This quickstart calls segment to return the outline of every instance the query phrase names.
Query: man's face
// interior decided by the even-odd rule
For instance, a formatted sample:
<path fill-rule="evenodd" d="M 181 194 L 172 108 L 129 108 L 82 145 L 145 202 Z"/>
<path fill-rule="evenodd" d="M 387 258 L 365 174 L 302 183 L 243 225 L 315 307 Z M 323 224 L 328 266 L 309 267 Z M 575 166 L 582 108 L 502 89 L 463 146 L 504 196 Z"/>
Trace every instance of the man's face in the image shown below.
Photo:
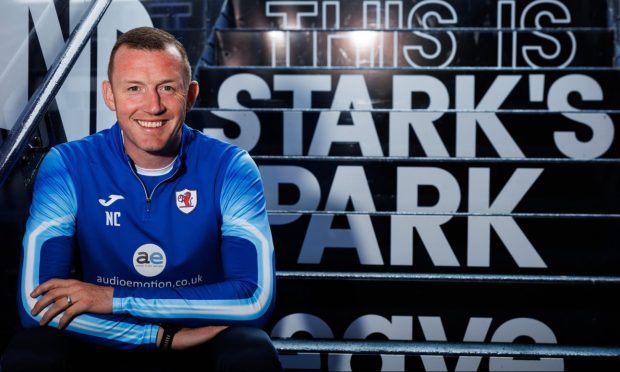
<path fill-rule="evenodd" d="M 181 138 L 181 127 L 187 113 L 195 101 L 198 93 L 198 84 L 194 81 L 190 83 L 184 81 L 185 71 L 180 53 L 173 46 L 161 51 L 152 51 L 133 49 L 123 45 L 116 52 L 111 80 L 103 82 L 104 99 L 108 107 L 116 113 L 117 119 L 123 131 L 125 150 L 135 163 L 143 167 L 152 168 L 168 165 L 169 159 L 177 154 Z"/>

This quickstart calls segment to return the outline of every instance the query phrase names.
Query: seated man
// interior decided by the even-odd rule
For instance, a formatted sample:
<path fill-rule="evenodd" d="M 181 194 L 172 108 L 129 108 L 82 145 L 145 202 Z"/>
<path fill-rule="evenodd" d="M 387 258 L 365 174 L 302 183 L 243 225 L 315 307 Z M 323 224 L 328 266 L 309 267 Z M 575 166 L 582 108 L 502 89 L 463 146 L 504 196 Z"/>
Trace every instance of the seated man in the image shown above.
<path fill-rule="evenodd" d="M 21 320 L 26 329 L 16 335 L 2 357 L 2 370 L 33 370 L 151 369 L 160 370 L 281 370 L 280 362 L 267 334 L 258 327 L 264 324 L 273 308 L 275 292 L 274 253 L 259 171 L 247 152 L 189 128 L 183 123 L 198 94 L 198 83 L 192 79 L 185 49 L 172 35 L 158 29 L 141 27 L 120 35 L 112 51 L 108 68 L 108 80 L 103 82 L 103 96 L 108 107 L 116 112 L 117 122 L 111 128 L 76 141 L 58 145 L 48 153 L 38 173 L 23 247 L 18 298 Z"/>

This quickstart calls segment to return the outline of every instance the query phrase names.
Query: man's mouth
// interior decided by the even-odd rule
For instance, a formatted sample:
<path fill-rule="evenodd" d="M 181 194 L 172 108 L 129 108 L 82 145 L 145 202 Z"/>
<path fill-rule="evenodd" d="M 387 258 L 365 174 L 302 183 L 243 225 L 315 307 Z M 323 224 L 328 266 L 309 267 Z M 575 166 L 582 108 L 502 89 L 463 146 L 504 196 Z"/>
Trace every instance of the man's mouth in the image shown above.
<path fill-rule="evenodd" d="M 149 128 L 157 128 L 162 126 L 163 125 L 163 121 L 152 121 L 136 120 L 138 124 L 142 127 Z"/>

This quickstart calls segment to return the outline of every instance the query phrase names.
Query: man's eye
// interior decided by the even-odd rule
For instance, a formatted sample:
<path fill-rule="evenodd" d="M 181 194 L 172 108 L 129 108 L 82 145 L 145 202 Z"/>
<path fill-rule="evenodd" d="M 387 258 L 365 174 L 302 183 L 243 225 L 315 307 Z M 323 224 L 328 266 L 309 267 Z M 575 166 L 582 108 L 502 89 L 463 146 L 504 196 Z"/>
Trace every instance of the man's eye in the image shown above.
<path fill-rule="evenodd" d="M 174 90 L 175 89 L 171 86 L 169 85 L 165 85 L 161 87 L 162 90 L 166 92 L 173 92 Z"/>
<path fill-rule="evenodd" d="M 130 86 L 128 89 L 128 91 L 132 92 L 136 92 L 139 91 L 139 87 L 137 86 Z"/>

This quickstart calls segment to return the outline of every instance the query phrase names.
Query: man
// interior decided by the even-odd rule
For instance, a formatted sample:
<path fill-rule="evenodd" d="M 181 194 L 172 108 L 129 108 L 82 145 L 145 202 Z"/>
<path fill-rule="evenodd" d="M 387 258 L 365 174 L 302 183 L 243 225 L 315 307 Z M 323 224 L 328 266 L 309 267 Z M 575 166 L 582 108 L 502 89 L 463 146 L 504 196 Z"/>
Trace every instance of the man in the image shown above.
<path fill-rule="evenodd" d="M 109 81 L 102 82 L 105 104 L 116 113 L 117 122 L 113 127 L 83 139 L 54 147 L 40 165 L 24 239 L 18 298 L 22 323 L 27 329 L 14 338 L 3 358 L 4 371 L 19 368 L 32 370 L 114 368 L 158 369 L 280 370 L 280 363 L 268 336 L 258 327 L 265 323 L 274 304 L 275 286 L 273 247 L 258 168 L 245 151 L 192 130 L 183 123 L 199 93 L 198 83 L 190 80 L 191 72 L 184 47 L 171 35 L 158 29 L 141 27 L 121 35 L 112 50 L 108 70 Z"/>

